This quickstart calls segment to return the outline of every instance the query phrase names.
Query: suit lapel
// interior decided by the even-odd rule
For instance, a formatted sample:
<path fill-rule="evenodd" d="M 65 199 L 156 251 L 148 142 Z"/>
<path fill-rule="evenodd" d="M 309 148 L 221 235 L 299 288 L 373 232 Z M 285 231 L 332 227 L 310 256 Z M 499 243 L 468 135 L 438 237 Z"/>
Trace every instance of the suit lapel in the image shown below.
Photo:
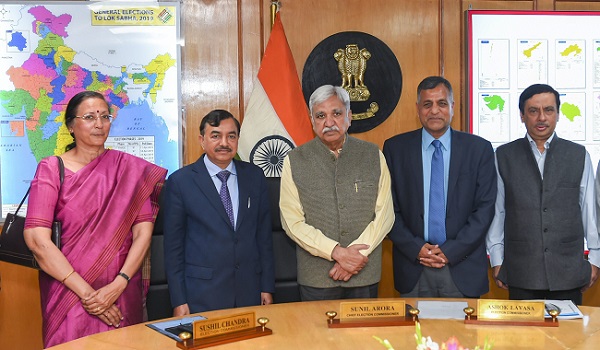
<path fill-rule="evenodd" d="M 239 198 L 238 213 L 236 224 L 236 231 L 240 224 L 244 218 L 248 210 L 250 205 L 258 205 L 258 203 L 252 203 L 250 198 L 249 191 L 250 186 L 252 186 L 251 181 L 247 176 L 241 176 L 244 172 L 245 168 L 245 164 L 241 162 L 234 160 L 236 168 Z"/>
<path fill-rule="evenodd" d="M 200 159 L 193 164 L 192 170 L 197 173 L 197 176 L 194 176 L 193 180 L 200 190 L 205 196 L 210 204 L 214 207 L 222 218 L 224 220 L 225 220 L 231 228 L 231 224 L 222 202 L 219 194 L 207 170 L 203 159 L 205 156 L 204 154 Z"/>
<path fill-rule="evenodd" d="M 413 137 L 409 146 L 410 148 L 409 154 L 410 158 L 410 164 L 412 164 L 412 175 L 415 180 L 416 184 L 416 190 L 418 194 L 416 199 L 419 208 L 421 208 L 421 217 L 424 213 L 424 203 L 423 198 L 424 194 L 423 173 L 422 145 L 422 128 L 414 132 Z"/>
<path fill-rule="evenodd" d="M 454 195 L 456 183 L 457 183 L 462 165 L 463 159 L 462 155 L 466 153 L 464 148 L 466 143 L 460 141 L 461 135 L 453 130 L 449 129 L 450 132 L 452 132 L 451 136 L 451 149 L 449 171 L 448 185 L 447 202 L 447 207 L 449 203 L 454 203 L 450 200 Z"/>

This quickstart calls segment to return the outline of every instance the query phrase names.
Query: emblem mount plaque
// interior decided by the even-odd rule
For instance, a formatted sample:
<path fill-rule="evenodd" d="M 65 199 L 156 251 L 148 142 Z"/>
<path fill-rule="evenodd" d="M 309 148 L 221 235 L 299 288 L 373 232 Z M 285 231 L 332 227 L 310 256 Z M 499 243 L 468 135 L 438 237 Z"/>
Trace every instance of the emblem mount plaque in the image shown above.
<path fill-rule="evenodd" d="M 330 36 L 319 43 L 312 51 L 308 57 L 302 72 L 302 88 L 306 103 L 314 90 L 323 85 L 343 86 L 350 95 L 353 118 L 348 133 L 357 133 L 369 131 L 385 121 L 396 107 L 399 101 L 402 89 L 402 74 L 399 63 L 391 49 L 381 40 L 367 33 L 354 32 L 341 32 Z"/>

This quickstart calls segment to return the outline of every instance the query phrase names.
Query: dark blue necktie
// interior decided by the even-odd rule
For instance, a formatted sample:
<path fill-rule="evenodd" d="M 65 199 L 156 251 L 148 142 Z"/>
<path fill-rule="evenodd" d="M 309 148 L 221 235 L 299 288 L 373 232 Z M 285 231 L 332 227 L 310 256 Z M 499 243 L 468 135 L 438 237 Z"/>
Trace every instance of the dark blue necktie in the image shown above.
<path fill-rule="evenodd" d="M 442 144 L 439 140 L 434 140 L 432 144 L 435 148 L 432 158 L 431 165 L 430 191 L 429 196 L 429 217 L 428 238 L 430 243 L 440 245 L 444 243 L 446 239 L 445 216 L 444 177 L 444 162 L 441 148 Z"/>
<path fill-rule="evenodd" d="M 233 227 L 235 228 L 233 210 L 232 202 L 229 191 L 227 185 L 227 180 L 231 173 L 227 170 L 223 170 L 216 175 L 217 177 L 222 183 L 219 194 L 222 202 L 224 206 L 226 212 Z"/>

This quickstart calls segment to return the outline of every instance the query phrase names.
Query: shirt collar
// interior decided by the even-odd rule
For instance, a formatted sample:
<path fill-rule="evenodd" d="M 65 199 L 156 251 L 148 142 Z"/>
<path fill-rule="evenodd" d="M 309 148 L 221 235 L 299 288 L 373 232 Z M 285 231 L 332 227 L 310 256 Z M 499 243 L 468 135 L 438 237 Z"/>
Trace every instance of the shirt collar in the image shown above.
<path fill-rule="evenodd" d="M 556 132 L 552 132 L 554 133 L 548 138 L 544 144 L 544 147 L 546 150 L 549 149 L 550 144 L 556 134 Z M 535 142 L 527 132 L 526 135 L 526 136 L 529 142 L 532 147 L 537 149 L 537 145 Z"/>
<path fill-rule="evenodd" d="M 220 172 L 224 170 L 227 170 L 232 173 L 232 174 L 237 176 L 235 165 L 233 159 L 230 163 L 226 168 L 227 169 L 222 169 L 209 160 L 209 158 L 205 155 L 203 158 L 205 166 L 206 166 L 208 172 L 211 177 L 215 176 Z"/>
<path fill-rule="evenodd" d="M 448 150 L 451 140 L 451 128 L 449 127 L 443 135 L 438 139 L 441 143 L 444 150 Z M 427 149 L 435 138 L 430 134 L 423 128 L 422 131 L 422 145 L 423 151 L 427 150 Z"/>

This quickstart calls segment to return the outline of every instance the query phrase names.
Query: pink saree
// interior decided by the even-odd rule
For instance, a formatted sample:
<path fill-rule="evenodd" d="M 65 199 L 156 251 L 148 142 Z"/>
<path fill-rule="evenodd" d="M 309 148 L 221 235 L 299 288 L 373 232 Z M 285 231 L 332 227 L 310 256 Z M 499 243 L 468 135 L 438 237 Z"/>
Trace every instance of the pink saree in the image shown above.
<path fill-rule="evenodd" d="M 132 243 L 132 226 L 141 222 L 154 222 L 158 209 L 158 197 L 167 171 L 144 160 L 119 151 L 108 150 L 76 173 L 65 169 L 65 179 L 59 193 L 58 160 L 53 156 L 41 161 L 31 185 L 28 210 L 25 228 L 50 227 L 55 215 L 62 223 L 62 251 L 75 270 L 95 289 L 101 288 L 112 281 L 121 269 Z M 42 310 L 44 346 L 48 347 L 92 334 L 113 329 L 95 316 L 90 315 L 83 309 L 77 295 L 49 275 L 40 271 L 40 286 Z M 116 302 L 124 317 L 120 327 L 143 322 L 143 303 L 146 289 L 142 286 L 141 268 L 131 279 L 126 289 Z"/>

